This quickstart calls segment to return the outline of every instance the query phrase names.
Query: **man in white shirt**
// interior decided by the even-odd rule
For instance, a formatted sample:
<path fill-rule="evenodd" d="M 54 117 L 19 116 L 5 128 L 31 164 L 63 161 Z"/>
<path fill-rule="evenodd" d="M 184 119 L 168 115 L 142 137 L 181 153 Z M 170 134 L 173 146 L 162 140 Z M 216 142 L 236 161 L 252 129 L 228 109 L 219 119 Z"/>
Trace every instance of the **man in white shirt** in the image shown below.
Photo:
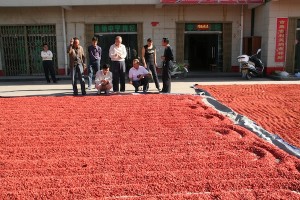
<path fill-rule="evenodd" d="M 44 70 L 45 76 L 47 83 L 50 83 L 49 74 L 50 71 L 51 80 L 52 78 L 53 83 L 57 83 L 57 78 L 56 80 L 54 65 L 52 60 L 53 56 L 52 52 L 48 49 L 48 45 L 49 44 L 45 43 L 43 45 L 43 51 L 41 51 L 41 56 L 43 61 L 42 62 Z"/>
<path fill-rule="evenodd" d="M 112 74 L 109 70 L 109 66 L 108 64 L 104 64 L 102 68 L 102 70 L 100 70 L 96 73 L 95 82 L 95 88 L 99 91 L 96 93 L 100 94 L 102 92 L 100 91 L 105 91 L 105 94 L 108 95 L 110 90 L 112 87 Z"/>
<path fill-rule="evenodd" d="M 133 85 L 135 88 L 135 92 L 139 92 L 138 91 L 139 86 L 143 86 L 143 92 L 147 92 L 147 87 L 149 80 L 148 76 L 150 75 L 150 71 L 149 73 L 142 65 L 141 67 L 138 59 L 134 59 L 133 62 L 133 66 L 129 71 L 129 83 Z"/>
<path fill-rule="evenodd" d="M 125 91 L 125 74 L 126 72 L 125 59 L 127 55 L 127 51 L 126 50 L 125 45 L 121 44 L 122 43 L 122 39 L 121 36 L 117 36 L 115 39 L 115 44 L 111 45 L 110 49 L 109 50 L 109 55 L 111 59 L 112 63 L 111 69 L 113 76 L 113 81 L 112 79 L 113 87 L 113 91 L 115 92 L 119 92 L 119 89 L 120 89 L 121 93 Z M 120 88 L 119 87 L 119 83 L 120 84 Z"/>

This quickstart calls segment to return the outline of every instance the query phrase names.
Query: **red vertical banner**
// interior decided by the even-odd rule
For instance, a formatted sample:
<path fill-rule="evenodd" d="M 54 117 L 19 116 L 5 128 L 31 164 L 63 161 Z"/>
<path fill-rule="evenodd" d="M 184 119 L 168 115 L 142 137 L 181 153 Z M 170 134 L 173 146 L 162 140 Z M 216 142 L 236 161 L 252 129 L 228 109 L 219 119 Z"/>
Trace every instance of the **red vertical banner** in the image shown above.
<path fill-rule="evenodd" d="M 286 50 L 287 35 L 288 27 L 288 18 L 277 18 L 276 38 L 276 42 L 275 57 L 275 62 L 285 62 Z"/>

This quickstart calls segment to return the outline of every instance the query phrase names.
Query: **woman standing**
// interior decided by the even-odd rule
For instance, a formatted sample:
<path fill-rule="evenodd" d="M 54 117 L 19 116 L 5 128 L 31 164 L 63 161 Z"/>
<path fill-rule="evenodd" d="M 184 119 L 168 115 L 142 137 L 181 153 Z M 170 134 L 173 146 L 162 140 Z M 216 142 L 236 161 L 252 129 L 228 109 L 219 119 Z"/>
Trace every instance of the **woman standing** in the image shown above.
<path fill-rule="evenodd" d="M 48 48 L 48 44 L 46 43 L 44 43 L 43 46 L 43 51 L 41 51 L 41 56 L 43 60 L 42 62 L 44 70 L 45 76 L 47 83 L 50 83 L 49 74 L 50 71 L 51 80 L 52 78 L 53 83 L 57 83 L 57 80 L 55 76 L 55 72 L 52 59 L 53 58 L 53 54 L 52 53 Z"/>
<path fill-rule="evenodd" d="M 158 78 L 156 70 L 157 63 L 156 62 L 156 49 L 151 38 L 148 38 L 147 41 L 147 45 L 144 46 L 142 50 L 142 60 L 144 64 L 144 66 L 148 71 L 150 70 L 152 74 L 155 85 L 158 90 L 159 91 L 160 91 L 160 87 Z"/>

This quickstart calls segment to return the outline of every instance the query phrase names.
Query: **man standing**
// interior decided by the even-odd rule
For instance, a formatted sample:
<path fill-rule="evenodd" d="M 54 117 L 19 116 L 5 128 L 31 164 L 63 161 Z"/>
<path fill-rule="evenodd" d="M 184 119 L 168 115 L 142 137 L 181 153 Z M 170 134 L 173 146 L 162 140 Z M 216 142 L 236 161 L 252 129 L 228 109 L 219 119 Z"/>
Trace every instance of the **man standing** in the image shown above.
<path fill-rule="evenodd" d="M 93 37 L 92 40 L 92 46 L 91 44 L 88 48 L 89 58 L 88 75 L 88 89 L 91 90 L 92 83 L 93 77 L 93 76 L 96 72 L 100 70 L 100 63 L 102 51 L 101 47 L 97 45 L 98 41 L 98 39 L 97 37 Z"/>
<path fill-rule="evenodd" d="M 119 92 L 119 88 L 121 92 L 124 92 L 125 90 L 125 71 L 126 73 L 125 59 L 127 55 L 125 45 L 121 44 L 122 43 L 122 39 L 121 36 L 117 36 L 115 39 L 115 44 L 111 45 L 110 49 L 109 50 L 109 55 L 112 61 L 111 71 L 112 71 L 113 78 L 112 83 L 113 81 L 113 92 Z M 120 89 L 119 86 L 119 82 L 120 84 Z"/>
<path fill-rule="evenodd" d="M 134 59 L 133 62 L 133 66 L 129 71 L 129 83 L 133 85 L 135 88 L 135 92 L 139 92 L 138 91 L 139 86 L 143 86 L 143 92 L 146 92 L 149 80 L 148 76 L 150 75 L 150 72 L 146 70 L 143 66 L 140 66 L 139 59 Z"/>
<path fill-rule="evenodd" d="M 295 49 L 295 65 L 294 72 L 300 72 L 300 42 L 297 38 L 296 40 Z"/>
<path fill-rule="evenodd" d="M 68 51 L 70 62 L 71 73 L 72 77 L 73 93 L 76 97 L 78 94 L 77 83 L 77 79 L 79 79 L 81 85 L 81 89 L 82 95 L 86 95 L 85 86 L 84 74 L 85 62 L 85 57 L 83 49 L 79 44 L 79 39 L 76 37 L 71 39 Z"/>
<path fill-rule="evenodd" d="M 41 56 L 43 60 L 42 62 L 44 70 L 45 76 L 47 83 L 50 83 L 49 74 L 50 71 L 51 80 L 52 78 L 53 83 L 57 83 L 56 77 L 55 76 L 55 72 L 52 59 L 53 58 L 53 54 L 52 53 L 48 48 L 48 44 L 46 43 L 44 43 L 43 46 L 43 51 L 41 51 Z"/>
<path fill-rule="evenodd" d="M 170 47 L 168 38 L 163 38 L 162 41 L 162 46 L 164 46 L 165 47 L 164 54 L 161 58 L 163 60 L 162 75 L 163 87 L 161 92 L 164 93 L 170 93 L 171 91 L 171 69 L 173 65 L 173 62 L 172 62 L 174 59 L 173 53 L 171 47 Z"/>

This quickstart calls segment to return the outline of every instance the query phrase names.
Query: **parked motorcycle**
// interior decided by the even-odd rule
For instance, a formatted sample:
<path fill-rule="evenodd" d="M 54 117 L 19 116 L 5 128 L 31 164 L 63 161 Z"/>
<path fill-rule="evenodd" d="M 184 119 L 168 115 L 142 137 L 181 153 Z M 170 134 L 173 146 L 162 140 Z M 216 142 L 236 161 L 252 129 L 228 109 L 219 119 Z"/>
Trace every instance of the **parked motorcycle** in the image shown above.
<path fill-rule="evenodd" d="M 261 51 L 261 49 L 258 49 L 257 53 L 253 55 L 250 56 L 246 55 L 241 55 L 237 57 L 238 62 L 241 64 L 241 71 L 242 77 L 247 79 L 249 80 L 253 77 L 258 77 L 258 76 L 262 77 L 263 75 L 264 65 L 258 55 Z"/>
<path fill-rule="evenodd" d="M 171 76 L 177 78 L 186 78 L 188 74 L 189 70 L 188 69 L 188 64 L 180 64 L 175 62 L 177 61 L 173 61 L 173 66 L 171 70 Z"/>
<path fill-rule="evenodd" d="M 173 61 L 173 64 L 170 70 L 171 72 L 171 77 L 180 78 L 182 79 L 187 77 L 188 76 L 189 68 L 188 70 L 189 65 L 185 63 L 183 64 L 176 63 L 176 61 Z M 162 71 L 163 63 L 163 61 L 161 66 L 157 66 L 158 69 L 159 67 L 160 71 Z"/>

